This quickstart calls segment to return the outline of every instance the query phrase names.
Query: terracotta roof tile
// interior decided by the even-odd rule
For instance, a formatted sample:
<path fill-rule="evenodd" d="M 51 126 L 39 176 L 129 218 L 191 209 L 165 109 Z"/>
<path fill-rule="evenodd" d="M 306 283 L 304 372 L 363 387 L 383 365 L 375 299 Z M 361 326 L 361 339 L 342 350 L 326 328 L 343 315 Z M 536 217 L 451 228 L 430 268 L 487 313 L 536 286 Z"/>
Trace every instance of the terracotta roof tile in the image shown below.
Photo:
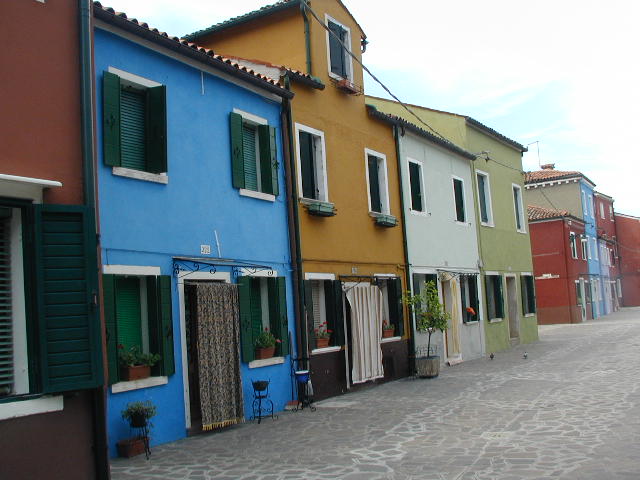
<path fill-rule="evenodd" d="M 577 171 L 563 171 L 546 169 L 535 171 L 525 172 L 525 183 L 536 183 L 547 180 L 555 180 L 578 177 L 583 177 L 582 173 Z"/>
<path fill-rule="evenodd" d="M 564 210 L 560 210 L 554 209 L 538 206 L 532 205 L 528 205 L 527 208 L 528 217 L 529 221 L 557 218 L 568 216 L 570 215 L 568 211 Z"/>

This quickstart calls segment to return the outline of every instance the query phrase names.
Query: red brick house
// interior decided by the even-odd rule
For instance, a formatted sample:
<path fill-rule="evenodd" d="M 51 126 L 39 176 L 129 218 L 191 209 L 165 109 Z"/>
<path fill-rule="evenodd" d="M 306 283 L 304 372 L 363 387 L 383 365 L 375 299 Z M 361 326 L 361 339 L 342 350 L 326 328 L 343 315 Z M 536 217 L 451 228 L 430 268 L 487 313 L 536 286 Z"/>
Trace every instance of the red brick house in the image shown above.
<path fill-rule="evenodd" d="M 618 245 L 618 253 L 619 259 L 622 296 L 622 306 L 628 307 L 635 306 L 640 306 L 640 218 L 634 216 L 617 213 L 615 213 L 615 217 Z"/>

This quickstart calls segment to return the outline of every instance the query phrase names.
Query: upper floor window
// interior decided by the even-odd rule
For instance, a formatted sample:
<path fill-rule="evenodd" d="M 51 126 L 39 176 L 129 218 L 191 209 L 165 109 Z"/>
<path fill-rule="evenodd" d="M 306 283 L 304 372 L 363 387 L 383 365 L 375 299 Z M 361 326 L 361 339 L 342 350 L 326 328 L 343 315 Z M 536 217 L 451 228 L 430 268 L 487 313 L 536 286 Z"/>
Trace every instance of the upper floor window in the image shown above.
<path fill-rule="evenodd" d="M 484 225 L 493 225 L 492 210 L 490 187 L 488 173 L 477 171 L 476 176 L 478 188 L 478 197 L 481 223 Z"/>
<path fill-rule="evenodd" d="M 514 211 L 515 215 L 516 227 L 517 231 L 523 233 L 525 232 L 525 223 L 521 189 L 520 185 L 513 184 L 512 187 L 513 191 Z"/>
<path fill-rule="evenodd" d="M 611 221 L 614 221 L 613 206 L 611 205 L 609 205 L 609 217 Z"/>
<path fill-rule="evenodd" d="M 588 202 L 589 214 L 591 217 L 595 217 L 595 213 L 593 196 L 589 194 L 588 198 Z"/>
<path fill-rule="evenodd" d="M 455 208 L 455 215 L 456 221 L 462 223 L 466 222 L 466 217 L 464 197 L 464 184 L 462 179 L 453 176 L 453 188 Z"/>
<path fill-rule="evenodd" d="M 303 198 L 328 202 L 328 196 L 325 147 L 324 136 L 323 132 L 296 123 L 296 128 L 298 143 L 298 161 L 299 183 L 300 190 Z"/>
<path fill-rule="evenodd" d="M 588 239 L 586 238 L 581 238 L 582 258 L 583 260 L 587 260 L 590 256 L 588 243 Z"/>
<path fill-rule="evenodd" d="M 424 183 L 422 163 L 421 163 L 408 159 L 409 175 L 409 179 L 411 199 L 411 210 L 415 212 L 424 212 L 426 209 L 424 193 Z"/>
<path fill-rule="evenodd" d="M 588 216 L 588 210 L 586 197 L 586 193 L 583 191 L 581 191 L 582 204 L 583 214 L 584 217 Z"/>
<path fill-rule="evenodd" d="M 603 219 L 605 219 L 605 214 L 604 203 L 602 202 L 599 203 L 600 217 Z"/>
<path fill-rule="evenodd" d="M 330 17 L 327 16 L 327 25 L 329 30 L 327 33 L 328 55 L 328 60 L 330 76 L 336 77 L 340 79 L 345 79 L 352 80 L 352 63 L 347 48 L 350 52 L 351 38 L 350 29 Z"/>
<path fill-rule="evenodd" d="M 571 250 L 572 258 L 576 259 L 578 258 L 576 237 L 575 233 L 571 232 L 570 235 L 570 246 Z"/>
<path fill-rule="evenodd" d="M 365 148 L 366 172 L 369 201 L 369 211 L 384 214 L 389 214 L 389 203 L 388 186 L 386 162 L 386 156 L 380 153 Z"/>

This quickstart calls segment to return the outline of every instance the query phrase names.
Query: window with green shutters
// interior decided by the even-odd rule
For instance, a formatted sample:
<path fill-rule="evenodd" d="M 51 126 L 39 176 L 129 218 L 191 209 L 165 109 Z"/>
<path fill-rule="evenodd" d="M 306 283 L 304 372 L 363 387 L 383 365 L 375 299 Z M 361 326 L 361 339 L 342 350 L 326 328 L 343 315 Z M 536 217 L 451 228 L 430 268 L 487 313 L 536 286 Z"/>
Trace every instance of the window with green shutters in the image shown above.
<path fill-rule="evenodd" d="M 316 331 L 321 330 L 326 330 L 331 331 L 329 339 L 329 346 L 340 346 L 344 344 L 343 298 L 342 282 L 334 280 L 304 280 L 304 298 L 309 346 L 311 350 L 316 348 Z"/>
<path fill-rule="evenodd" d="M 504 310 L 503 287 L 502 276 L 498 274 L 489 274 L 485 276 L 485 289 L 487 306 L 488 320 L 504 318 Z"/>
<path fill-rule="evenodd" d="M 516 226 L 516 230 L 522 233 L 526 232 L 524 213 L 522 198 L 522 188 L 518 185 L 514 184 L 512 185 L 514 208 L 515 220 Z"/>
<path fill-rule="evenodd" d="M 463 322 L 467 323 L 469 322 L 478 321 L 480 317 L 479 309 L 477 279 L 477 275 L 460 275 L 461 290 L 461 294 Z"/>
<path fill-rule="evenodd" d="M 455 177 L 453 179 L 454 202 L 455 206 L 455 217 L 456 221 L 462 223 L 466 222 L 466 218 L 464 196 L 464 185 L 463 180 Z"/>
<path fill-rule="evenodd" d="M 330 72 L 335 76 L 346 79 L 351 79 L 351 59 L 345 47 L 350 48 L 350 30 L 333 19 L 327 19 L 327 25 L 328 29 L 327 36 L 328 40 L 329 68 Z"/>
<path fill-rule="evenodd" d="M 521 282 L 522 307 L 524 315 L 532 314 L 536 312 L 535 288 L 534 285 L 534 277 L 530 275 L 521 274 L 520 278 Z"/>
<path fill-rule="evenodd" d="M 11 246 L 11 225 L 12 209 L 5 207 L 0 207 L 0 396 L 7 395 L 14 390 L 14 383 L 13 378 L 14 374 L 13 333 L 12 297 Z"/>
<path fill-rule="evenodd" d="M 411 210 L 418 212 L 423 212 L 425 209 L 423 187 L 423 181 L 422 164 L 414 161 L 409 160 L 408 164 L 409 168 L 409 179 L 411 199 Z"/>
<path fill-rule="evenodd" d="M 329 202 L 327 188 L 327 180 L 324 136 L 323 132 L 301 124 L 296 124 L 295 128 L 297 140 L 297 148 L 299 181 L 300 191 L 303 198 L 310 200 L 316 200 L 320 202 Z"/>
<path fill-rule="evenodd" d="M 374 213 L 389 214 L 388 182 L 387 178 L 386 157 L 385 155 L 365 148 L 366 170 L 366 176 L 368 185 L 369 211 Z"/>
<path fill-rule="evenodd" d="M 156 353 L 160 355 L 160 362 L 152 368 L 152 375 L 172 375 L 175 371 L 174 358 L 171 295 L 171 276 L 145 276 L 104 274 L 103 279 L 103 292 L 105 319 L 107 335 L 107 348 L 110 384 L 117 383 L 120 379 L 118 360 L 118 350 L 136 347 L 146 353 Z"/>
<path fill-rule="evenodd" d="M 489 177 L 488 173 L 477 171 L 476 176 L 478 191 L 479 210 L 481 223 L 489 226 L 493 226 L 493 221 L 491 199 Z"/>
<path fill-rule="evenodd" d="M 289 353 L 289 335 L 286 296 L 286 277 L 262 277 L 240 276 L 238 280 L 238 288 L 241 341 L 241 354 L 243 362 L 249 363 L 255 359 L 255 342 L 259 334 L 266 328 L 279 340 L 275 355 L 283 357 Z"/>
<path fill-rule="evenodd" d="M 166 114 L 166 87 L 162 85 L 154 86 L 144 86 L 105 70 L 103 74 L 103 131 L 104 161 L 106 165 L 156 173 L 167 173 Z"/>
<path fill-rule="evenodd" d="M 394 326 L 394 336 L 402 336 L 404 333 L 404 309 L 402 301 L 402 283 L 399 277 L 385 278 L 379 277 L 377 281 L 378 286 L 381 290 L 386 301 L 385 312 L 386 319 L 390 325 Z"/>
<path fill-rule="evenodd" d="M 232 163 L 232 185 L 236 188 L 278 196 L 279 192 L 278 176 L 279 164 L 277 156 L 276 129 L 266 123 L 266 120 L 251 115 L 232 112 L 230 116 L 231 149 Z"/>

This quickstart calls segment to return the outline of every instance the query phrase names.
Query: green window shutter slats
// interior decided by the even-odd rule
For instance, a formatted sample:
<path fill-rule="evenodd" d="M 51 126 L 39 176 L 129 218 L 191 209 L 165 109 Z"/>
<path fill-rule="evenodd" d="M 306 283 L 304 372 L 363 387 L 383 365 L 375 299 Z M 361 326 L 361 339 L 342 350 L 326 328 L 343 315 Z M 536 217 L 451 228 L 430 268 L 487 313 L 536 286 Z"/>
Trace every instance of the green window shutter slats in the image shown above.
<path fill-rule="evenodd" d="M 252 334 L 254 341 L 264 328 L 262 318 L 262 294 L 261 290 L 260 279 L 252 277 L 250 282 L 251 284 L 251 299 L 250 304 L 252 328 Z"/>
<path fill-rule="evenodd" d="M 494 276 L 494 281 L 496 304 L 496 310 L 497 318 L 505 318 L 503 293 L 502 276 Z"/>
<path fill-rule="evenodd" d="M 136 347 L 142 350 L 141 306 L 140 291 L 140 281 L 138 277 L 116 277 L 115 292 L 117 331 L 117 338 L 118 344 L 123 346 L 127 350 Z"/>
<path fill-rule="evenodd" d="M 10 247 L 10 218 L 6 218 L 6 214 L 0 217 L 0 395 L 10 393 L 13 389 L 13 326 L 11 296 L 11 270 Z"/>
<path fill-rule="evenodd" d="M 486 188 L 487 188 L 485 176 L 478 174 L 477 179 L 479 196 L 481 219 L 482 222 L 488 222 L 487 196 Z"/>
<path fill-rule="evenodd" d="M 487 309 L 487 313 L 488 317 L 487 320 L 491 320 L 492 318 L 496 318 L 496 300 L 494 297 L 494 286 L 492 280 L 492 276 L 486 274 L 484 278 L 485 282 L 485 292 Z"/>
<path fill-rule="evenodd" d="M 521 296 L 522 312 L 525 316 L 528 312 L 528 305 L 527 290 L 526 277 L 522 275 L 520 277 L 520 286 Z"/>
<path fill-rule="evenodd" d="M 244 166 L 244 188 L 255 191 L 259 191 L 258 184 L 257 155 L 256 146 L 256 129 L 249 125 L 243 123 L 242 130 L 243 158 Z"/>
<path fill-rule="evenodd" d="M 277 277 L 273 278 L 267 278 L 269 305 L 269 311 L 270 327 L 272 332 L 276 338 L 282 340 L 275 354 L 283 356 L 289 353 L 288 322 L 286 300 L 286 290 L 285 277 Z"/>
<path fill-rule="evenodd" d="M 120 85 L 120 79 L 118 76 L 108 72 L 103 72 L 103 135 L 104 157 L 104 164 L 111 166 L 120 166 Z"/>
<path fill-rule="evenodd" d="M 381 213 L 382 209 L 380 191 L 380 183 L 379 176 L 378 159 L 373 156 L 368 156 L 369 189 L 371 202 L 371 211 Z"/>
<path fill-rule="evenodd" d="M 146 131 L 146 95 L 142 92 L 130 89 L 122 89 L 120 98 L 121 152 L 121 166 L 127 168 L 145 171 L 147 164 L 146 159 L 147 132 Z"/>
<path fill-rule="evenodd" d="M 172 314 L 171 289 L 171 276 L 165 275 L 157 277 L 158 285 L 158 300 L 160 319 L 159 317 L 160 331 L 160 342 L 162 349 L 160 353 L 163 373 L 166 377 L 175 374 L 175 371 L 173 333 Z"/>
<path fill-rule="evenodd" d="M 346 66 L 346 61 L 344 48 L 340 42 L 344 42 L 346 31 L 340 26 L 330 21 L 328 26 L 330 31 L 329 36 L 330 61 L 331 65 L 331 71 L 336 74 L 346 78 L 347 77 Z"/>
<path fill-rule="evenodd" d="M 276 129 L 268 125 L 261 125 L 258 127 L 260 151 L 261 176 L 262 192 L 269 193 L 278 196 L 279 192 L 278 177 L 277 144 L 276 146 Z"/>
<path fill-rule="evenodd" d="M 231 150 L 232 162 L 232 184 L 234 188 L 245 188 L 244 158 L 243 145 L 242 116 L 232 112 L 230 115 Z"/>
<path fill-rule="evenodd" d="M 93 300 L 97 285 L 95 232 L 90 211 L 82 206 L 36 205 L 34 209 L 35 221 L 35 258 L 37 285 L 36 289 L 39 339 L 38 343 L 41 379 L 43 391 L 49 393 L 96 387 L 102 383 L 101 345 L 99 324 Z M 75 260 L 69 263 L 59 261 L 63 258 Z"/>
<path fill-rule="evenodd" d="M 309 350 L 313 350 L 316 346 L 313 301 L 313 280 L 303 280 L 304 296 L 305 316 Z"/>
<path fill-rule="evenodd" d="M 454 195 L 455 200 L 456 220 L 460 222 L 465 222 L 464 199 L 464 193 L 463 182 L 458 179 L 453 179 Z"/>
<path fill-rule="evenodd" d="M 317 199 L 318 195 L 316 181 L 314 150 L 314 140 L 312 135 L 306 132 L 301 132 L 299 133 L 301 170 L 303 197 L 311 199 Z"/>
<path fill-rule="evenodd" d="M 103 306 L 105 319 L 106 335 L 106 343 L 108 367 L 108 384 L 118 383 L 119 377 L 118 348 L 117 350 L 118 341 L 116 311 L 115 303 L 116 275 L 105 274 L 102 277 Z"/>
<path fill-rule="evenodd" d="M 345 341 L 343 313 L 342 282 L 338 280 L 328 280 L 324 282 L 325 301 L 327 316 L 327 323 L 333 331 L 333 345 L 344 345 Z"/>
<path fill-rule="evenodd" d="M 422 196 L 422 188 L 420 176 L 420 165 L 409 161 L 409 175 L 410 179 L 411 201 L 411 206 L 412 210 L 417 211 L 423 211 Z"/>
<path fill-rule="evenodd" d="M 147 131 L 146 140 L 146 167 L 149 172 L 154 173 L 163 173 L 168 171 L 167 162 L 167 133 L 166 86 L 161 86 L 153 87 L 146 89 L 146 101 L 147 105 L 146 118 Z"/>
<path fill-rule="evenodd" d="M 395 336 L 402 336 L 404 333 L 404 322 L 402 298 L 402 283 L 400 278 L 392 278 L 387 280 L 387 294 L 388 298 L 389 320 L 390 324 L 395 326 Z"/>
<path fill-rule="evenodd" d="M 243 361 L 247 363 L 255 359 L 255 350 L 253 334 L 251 311 L 251 277 L 245 276 L 240 276 L 237 283 L 238 287 L 239 313 L 240 315 L 240 331 L 241 353 Z"/>

